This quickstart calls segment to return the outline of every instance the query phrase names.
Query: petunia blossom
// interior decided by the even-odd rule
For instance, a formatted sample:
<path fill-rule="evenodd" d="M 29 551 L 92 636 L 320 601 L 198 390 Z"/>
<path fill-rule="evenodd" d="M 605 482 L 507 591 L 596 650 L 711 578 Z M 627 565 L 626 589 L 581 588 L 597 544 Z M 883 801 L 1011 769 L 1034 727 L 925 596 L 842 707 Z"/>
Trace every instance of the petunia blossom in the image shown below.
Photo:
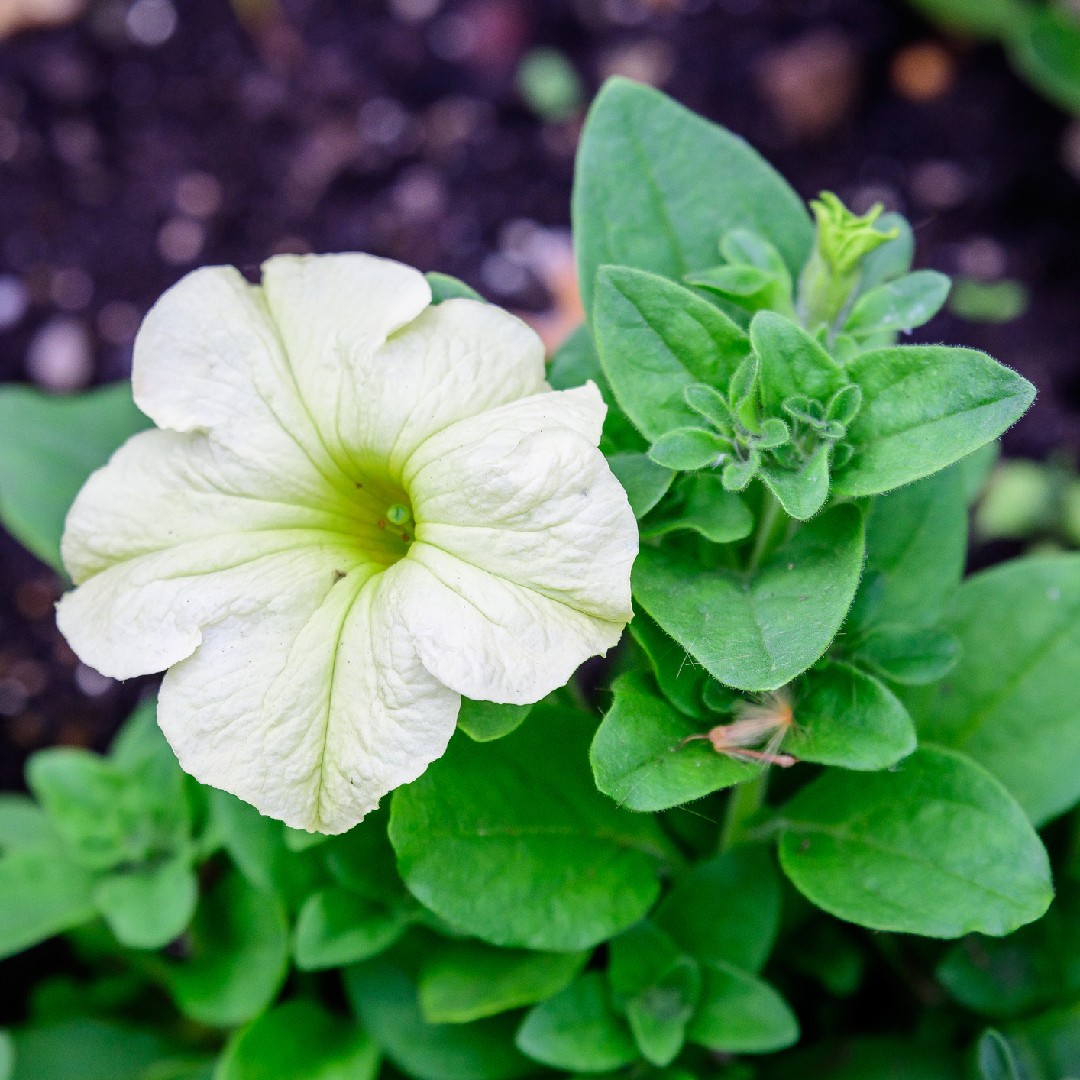
<path fill-rule="evenodd" d="M 535 333 L 515 317 L 479 300 L 453 299 L 434 306 L 425 276 L 402 264 L 365 255 L 272 258 L 256 287 L 230 267 L 195 270 L 165 294 L 147 316 L 136 340 L 133 373 L 134 400 L 158 427 L 131 438 L 85 485 L 68 514 L 63 559 L 77 587 L 58 604 L 59 627 L 83 662 L 119 679 L 167 669 L 157 709 L 160 724 L 185 770 L 297 828 L 333 833 L 351 828 L 394 787 L 412 780 L 443 753 L 456 724 L 461 697 L 509 703 L 532 703 L 563 684 L 585 659 L 613 647 L 631 616 L 629 580 L 638 534 L 625 494 L 597 448 L 606 407 L 594 385 L 553 392 L 545 382 L 543 347 Z"/>

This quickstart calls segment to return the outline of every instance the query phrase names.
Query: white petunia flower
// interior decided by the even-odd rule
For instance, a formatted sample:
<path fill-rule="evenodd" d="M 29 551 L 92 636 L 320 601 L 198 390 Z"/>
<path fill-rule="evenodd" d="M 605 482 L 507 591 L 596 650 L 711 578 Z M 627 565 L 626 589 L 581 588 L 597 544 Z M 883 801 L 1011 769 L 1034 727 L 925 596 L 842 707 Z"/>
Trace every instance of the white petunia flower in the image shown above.
<path fill-rule="evenodd" d="M 594 385 L 556 393 L 545 384 L 543 346 L 529 327 L 494 306 L 460 298 L 434 306 L 424 275 L 399 263 L 362 255 L 271 258 L 258 288 L 227 267 L 196 270 L 167 292 L 148 315 L 136 340 L 133 379 L 136 403 L 160 428 L 134 436 L 87 482 L 68 515 L 62 555 L 77 587 L 58 604 L 59 626 L 81 659 L 106 675 L 122 678 L 168 669 L 159 698 L 159 721 L 185 770 L 297 828 L 343 832 L 442 754 L 455 726 L 461 696 L 510 703 L 534 702 L 564 683 L 585 659 L 613 647 L 631 616 L 629 579 L 638 533 L 625 494 L 597 449 L 605 408 Z"/>

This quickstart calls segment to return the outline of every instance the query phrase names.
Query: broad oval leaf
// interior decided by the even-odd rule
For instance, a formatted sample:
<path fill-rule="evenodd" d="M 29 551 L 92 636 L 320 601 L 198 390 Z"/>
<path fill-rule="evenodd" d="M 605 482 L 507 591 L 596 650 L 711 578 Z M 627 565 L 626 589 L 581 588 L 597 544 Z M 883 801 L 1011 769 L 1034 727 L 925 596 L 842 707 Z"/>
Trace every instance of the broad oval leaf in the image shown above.
<path fill-rule="evenodd" d="M 572 210 L 579 276 L 586 309 L 591 315 L 594 278 L 601 264 L 618 264 L 642 268 L 679 280 L 690 272 L 715 265 L 720 237 L 733 228 L 751 229 L 771 240 L 782 253 L 790 270 L 796 274 L 809 255 L 814 231 L 805 206 L 785 181 L 742 139 L 694 114 L 660 92 L 620 77 L 606 82 L 590 109 L 577 155 Z"/>
<path fill-rule="evenodd" d="M 774 1052 L 796 1043 L 799 1035 L 799 1022 L 782 997 L 768 984 L 730 964 L 713 961 L 703 965 L 704 984 L 700 1004 L 688 1028 L 688 1039 L 717 1052 L 754 1054 Z"/>
<path fill-rule="evenodd" d="M 632 581 L 635 598 L 661 627 L 720 682 L 747 691 L 771 690 L 790 682 L 823 654 L 839 628 L 855 594 L 863 561 L 862 511 L 852 505 L 840 505 L 811 520 L 749 575 L 724 569 L 706 569 L 681 554 L 650 548 L 643 549 L 634 567 Z"/>
<path fill-rule="evenodd" d="M 847 374 L 863 391 L 863 407 L 848 430 L 847 439 L 854 447 L 854 457 L 834 476 L 834 491 L 853 496 L 877 495 L 936 472 L 999 436 L 1023 414 L 1034 399 L 1035 389 L 1026 379 L 982 353 L 968 349 L 939 346 L 900 346 L 861 353 L 847 364 Z"/>
<path fill-rule="evenodd" d="M 604 266 L 597 275 L 593 328 L 601 365 L 620 408 L 646 437 L 654 441 L 672 429 L 700 425 L 700 415 L 685 401 L 685 389 L 701 383 L 726 387 L 740 362 L 750 353 L 749 339 L 740 328 L 712 304 L 686 288 L 649 272 L 617 266 Z"/>
<path fill-rule="evenodd" d="M 827 772 L 798 793 L 779 813 L 781 827 L 780 860 L 786 875 L 809 900 L 834 916 L 875 929 L 951 939 L 974 931 L 1003 936 L 1042 915 L 1053 896 L 1047 853 L 1018 805 L 989 773 L 959 753 L 935 747 L 922 747 L 893 771 L 859 774 L 837 770 Z"/>
<path fill-rule="evenodd" d="M 1080 586 L 1080 554 L 1018 560 L 970 577 L 956 593 L 944 625 L 961 641 L 961 660 L 941 685 L 904 694 L 922 734 L 933 741 L 959 749 L 987 768 L 1006 786 L 1037 826 L 1080 801 Z"/>
<path fill-rule="evenodd" d="M 497 945 L 568 951 L 590 947 L 631 925 L 645 914 L 659 893 L 658 867 L 671 853 L 654 820 L 619 809 L 595 788 L 588 766 L 589 719 L 569 709 L 536 708 L 527 723 L 500 741 L 480 745 L 456 736 L 444 756 L 413 783 L 394 792 L 389 831 L 403 879 L 417 899 L 459 929 Z"/>
<path fill-rule="evenodd" d="M 791 320 L 771 311 L 762 311 L 755 315 L 750 327 L 750 338 L 754 349 L 761 361 L 761 396 L 766 415 L 780 417 L 783 401 L 800 394 L 824 403 L 849 383 L 843 369 L 804 329 Z"/>
<path fill-rule="evenodd" d="M 344 965 L 372 957 L 392 945 L 404 932 L 407 922 L 402 912 L 367 900 L 345 888 L 331 887 L 312 894 L 300 910 L 295 929 L 294 951 L 297 967 L 304 971 L 321 970 Z"/>

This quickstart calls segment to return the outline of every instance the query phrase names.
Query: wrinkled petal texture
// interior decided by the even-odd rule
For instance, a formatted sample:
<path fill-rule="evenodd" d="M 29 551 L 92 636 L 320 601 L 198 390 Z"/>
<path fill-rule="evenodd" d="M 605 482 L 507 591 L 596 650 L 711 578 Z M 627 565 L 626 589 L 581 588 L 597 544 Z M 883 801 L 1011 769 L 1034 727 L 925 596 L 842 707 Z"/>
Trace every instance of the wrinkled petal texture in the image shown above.
<path fill-rule="evenodd" d="M 624 493 L 597 448 L 605 409 L 595 386 L 557 393 L 547 389 L 540 339 L 517 319 L 477 300 L 451 300 L 434 307 L 424 276 L 398 263 L 361 255 L 272 258 L 256 287 L 227 267 L 195 271 L 167 292 L 147 316 L 136 342 L 133 377 L 136 401 L 160 428 L 137 435 L 88 481 L 69 513 L 62 552 L 76 586 L 58 605 L 59 627 L 83 661 L 117 679 L 168 669 L 160 694 L 159 721 L 185 769 L 297 828 L 343 832 L 443 752 L 455 726 L 461 696 L 517 703 L 533 702 L 564 683 L 582 661 L 613 646 L 630 616 L 629 578 L 638 532 Z M 411 504 L 410 533 L 386 524 L 387 503 Z"/>

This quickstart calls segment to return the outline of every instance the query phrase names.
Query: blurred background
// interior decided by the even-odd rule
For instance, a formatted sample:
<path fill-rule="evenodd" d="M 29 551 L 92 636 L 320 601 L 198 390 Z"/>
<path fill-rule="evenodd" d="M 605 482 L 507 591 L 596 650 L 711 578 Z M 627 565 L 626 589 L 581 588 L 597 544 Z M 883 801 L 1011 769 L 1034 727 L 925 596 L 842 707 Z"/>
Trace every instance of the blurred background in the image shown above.
<path fill-rule="evenodd" d="M 64 394 L 129 375 L 132 341 L 143 314 L 163 290 L 196 265 L 231 262 L 251 274 L 272 253 L 365 250 L 452 274 L 532 321 L 553 349 L 580 318 L 569 236 L 569 203 L 575 149 L 587 103 L 604 78 L 617 73 L 652 84 L 751 140 L 807 198 L 831 188 L 859 211 L 879 201 L 911 218 L 918 241 L 916 262 L 957 278 L 950 306 L 918 336 L 985 349 L 1038 384 L 1040 401 L 1005 441 L 1010 455 L 1052 463 L 1049 474 L 1073 483 L 1080 428 L 1080 120 L 1080 6 L 1045 0 L 880 0 L 0 0 L 0 378 Z M 121 686 L 80 665 L 55 630 L 51 609 L 62 583 L 9 538 L 0 534 L 0 789 L 18 786 L 26 753 L 52 743 L 101 746 L 140 692 L 139 681 Z M 1061 33 L 1018 44 L 999 9 L 1051 11 Z"/>

